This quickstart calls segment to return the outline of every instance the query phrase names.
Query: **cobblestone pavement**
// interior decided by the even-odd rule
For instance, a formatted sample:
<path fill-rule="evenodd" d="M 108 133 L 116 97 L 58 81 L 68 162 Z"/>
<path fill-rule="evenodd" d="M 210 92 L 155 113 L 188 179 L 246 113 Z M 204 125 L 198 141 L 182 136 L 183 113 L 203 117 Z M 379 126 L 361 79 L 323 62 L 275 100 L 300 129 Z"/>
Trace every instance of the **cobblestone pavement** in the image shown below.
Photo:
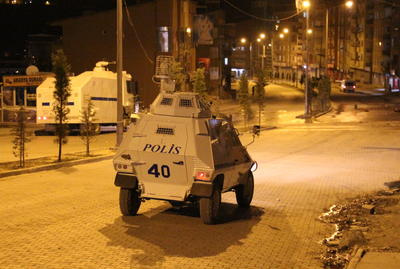
<path fill-rule="evenodd" d="M 266 131 L 248 148 L 254 159 L 258 160 L 259 168 L 255 173 L 255 194 L 251 209 L 246 210 L 237 208 L 232 193 L 223 195 L 222 220 L 220 224 L 212 226 L 203 225 L 196 211 L 190 208 L 179 210 L 171 208 L 168 203 L 161 201 L 146 201 L 136 217 L 121 217 L 118 206 L 118 189 L 113 186 L 114 172 L 110 161 L 106 161 L 55 170 L 0 179 L 0 268 L 208 268 L 319 268 L 320 240 L 332 232 L 333 228 L 316 220 L 318 215 L 326 208 L 340 199 L 383 187 L 384 182 L 398 180 L 400 173 L 400 129 L 388 126 L 352 125 L 328 125 L 317 127 L 302 126 Z M 242 138 L 245 144 L 251 138 L 246 136 Z"/>

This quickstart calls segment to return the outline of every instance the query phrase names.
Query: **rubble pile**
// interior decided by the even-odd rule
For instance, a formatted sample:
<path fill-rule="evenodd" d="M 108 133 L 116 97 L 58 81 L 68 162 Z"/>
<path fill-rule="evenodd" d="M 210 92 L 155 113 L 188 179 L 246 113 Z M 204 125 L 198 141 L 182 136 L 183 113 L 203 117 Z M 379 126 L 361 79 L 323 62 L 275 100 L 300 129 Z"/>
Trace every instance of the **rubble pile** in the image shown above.
<path fill-rule="evenodd" d="M 390 197 L 396 194 L 400 196 L 400 187 L 396 185 L 395 187 L 389 186 L 390 190 L 379 191 L 373 194 L 362 196 L 348 200 L 340 204 L 331 206 L 328 211 L 324 213 L 318 218 L 323 222 L 335 225 L 335 232 L 329 237 L 322 240 L 321 242 L 325 247 L 324 253 L 320 257 L 325 268 L 344 268 L 349 261 L 355 251 L 361 246 L 365 245 L 367 242 L 364 235 L 370 231 L 368 217 L 372 215 L 378 215 L 386 213 L 384 208 L 395 204 L 400 200 L 398 198 Z"/>

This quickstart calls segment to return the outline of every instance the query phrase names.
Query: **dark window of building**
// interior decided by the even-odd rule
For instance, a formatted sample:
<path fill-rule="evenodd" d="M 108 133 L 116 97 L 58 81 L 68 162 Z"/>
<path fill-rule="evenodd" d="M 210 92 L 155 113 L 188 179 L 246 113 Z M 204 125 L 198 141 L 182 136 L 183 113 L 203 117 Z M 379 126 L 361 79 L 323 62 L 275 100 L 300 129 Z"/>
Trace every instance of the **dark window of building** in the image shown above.
<path fill-rule="evenodd" d="M 17 106 L 24 106 L 25 104 L 25 89 L 22 87 L 16 87 L 15 90 L 16 94 L 16 98 L 15 101 Z"/>
<path fill-rule="evenodd" d="M 4 105 L 9 106 L 14 106 L 14 91 L 11 89 L 4 89 L 3 94 L 3 99 Z"/>

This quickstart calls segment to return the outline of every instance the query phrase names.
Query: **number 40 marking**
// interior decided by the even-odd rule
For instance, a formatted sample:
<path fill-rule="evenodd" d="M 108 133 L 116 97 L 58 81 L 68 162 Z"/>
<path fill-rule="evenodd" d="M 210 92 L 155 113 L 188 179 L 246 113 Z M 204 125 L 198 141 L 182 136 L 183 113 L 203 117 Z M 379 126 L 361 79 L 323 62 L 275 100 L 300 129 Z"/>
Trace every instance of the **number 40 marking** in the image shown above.
<path fill-rule="evenodd" d="M 157 164 L 153 164 L 148 170 L 148 174 L 154 175 L 157 179 L 160 175 L 159 169 Z M 171 177 L 170 176 L 170 168 L 166 165 L 162 165 L 160 168 L 162 177 L 167 178 Z"/>

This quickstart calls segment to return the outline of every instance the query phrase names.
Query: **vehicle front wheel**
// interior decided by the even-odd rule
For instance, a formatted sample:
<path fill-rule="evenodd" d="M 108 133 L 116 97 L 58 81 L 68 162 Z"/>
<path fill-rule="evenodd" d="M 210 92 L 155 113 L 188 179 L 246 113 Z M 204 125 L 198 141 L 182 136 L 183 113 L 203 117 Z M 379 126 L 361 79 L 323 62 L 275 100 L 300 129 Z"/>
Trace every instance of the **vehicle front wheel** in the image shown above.
<path fill-rule="evenodd" d="M 246 181 L 244 184 L 240 184 L 236 189 L 236 199 L 239 206 L 248 207 L 250 204 L 252 200 L 254 191 L 254 180 L 253 175 L 251 171 L 249 171 L 247 176 Z"/>
<path fill-rule="evenodd" d="M 134 189 L 120 188 L 119 200 L 120 210 L 123 216 L 132 216 L 136 215 L 139 208 L 141 204 L 141 200 L 140 200 L 138 192 Z"/>
<path fill-rule="evenodd" d="M 218 187 L 214 187 L 211 197 L 207 198 L 201 198 L 200 201 L 200 216 L 204 224 L 215 224 L 218 218 L 218 215 L 221 202 L 221 191 Z"/>

